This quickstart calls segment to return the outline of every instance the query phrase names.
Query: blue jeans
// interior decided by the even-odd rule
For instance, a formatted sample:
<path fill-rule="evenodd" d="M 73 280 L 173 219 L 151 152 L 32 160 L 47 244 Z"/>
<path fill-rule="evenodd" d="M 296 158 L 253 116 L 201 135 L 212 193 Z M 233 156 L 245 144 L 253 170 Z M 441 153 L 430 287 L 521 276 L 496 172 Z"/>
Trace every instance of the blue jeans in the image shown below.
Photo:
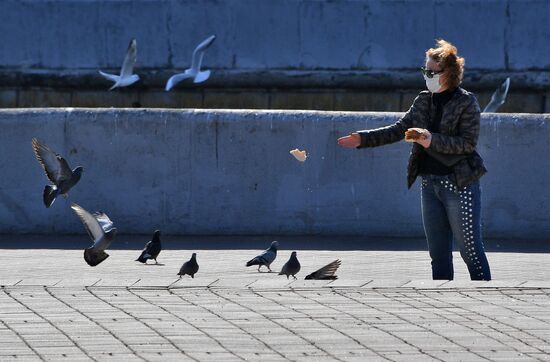
<path fill-rule="evenodd" d="M 470 274 L 471 280 L 491 280 L 490 268 L 485 253 L 481 235 L 481 193 L 479 180 L 466 187 L 459 189 L 454 185 L 449 176 L 422 175 L 421 198 L 423 223 L 428 245 L 432 268 L 432 275 L 434 280 L 452 280 L 454 275 L 452 258 L 453 238 L 458 244 L 461 256 L 466 264 Z"/>

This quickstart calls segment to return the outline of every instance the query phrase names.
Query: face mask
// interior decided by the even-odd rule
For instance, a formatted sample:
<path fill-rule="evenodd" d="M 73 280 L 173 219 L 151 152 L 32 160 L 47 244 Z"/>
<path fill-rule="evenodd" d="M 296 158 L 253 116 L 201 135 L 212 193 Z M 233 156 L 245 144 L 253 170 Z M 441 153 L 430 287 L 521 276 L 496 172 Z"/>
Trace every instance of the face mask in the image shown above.
<path fill-rule="evenodd" d="M 432 78 L 428 78 L 428 77 L 424 75 L 424 80 L 425 78 L 426 85 L 429 91 L 433 93 L 437 93 L 441 86 L 439 82 L 440 78 L 440 74 L 434 74 Z"/>

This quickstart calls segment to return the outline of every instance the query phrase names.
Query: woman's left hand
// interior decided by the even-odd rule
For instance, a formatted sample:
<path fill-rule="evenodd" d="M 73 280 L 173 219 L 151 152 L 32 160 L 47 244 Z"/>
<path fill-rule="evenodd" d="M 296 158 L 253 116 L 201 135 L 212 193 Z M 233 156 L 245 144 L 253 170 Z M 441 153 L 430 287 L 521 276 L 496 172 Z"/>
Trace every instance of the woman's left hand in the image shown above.
<path fill-rule="evenodd" d="M 423 129 L 422 133 L 422 137 L 414 141 L 416 142 L 423 146 L 424 148 L 428 148 L 429 147 L 431 143 L 432 135 L 427 129 Z"/>

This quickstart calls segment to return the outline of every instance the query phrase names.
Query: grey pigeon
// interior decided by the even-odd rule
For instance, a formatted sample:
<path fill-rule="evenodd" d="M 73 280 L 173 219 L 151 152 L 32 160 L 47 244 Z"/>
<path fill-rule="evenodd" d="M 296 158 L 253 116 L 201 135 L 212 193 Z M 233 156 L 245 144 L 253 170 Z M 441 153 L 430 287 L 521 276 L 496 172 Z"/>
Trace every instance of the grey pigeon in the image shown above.
<path fill-rule="evenodd" d="M 319 280 L 333 280 L 339 278 L 335 275 L 334 275 L 337 270 L 341 264 L 341 261 L 337 259 L 337 260 L 334 261 L 321 268 L 305 277 L 306 280 L 310 279 Z"/>
<path fill-rule="evenodd" d="M 504 104 L 507 96 L 510 84 L 510 79 L 509 76 L 493 94 L 489 103 L 483 111 L 483 113 L 492 112 L 496 112 L 499 107 Z"/>
<path fill-rule="evenodd" d="M 133 69 L 135 65 L 137 58 L 137 43 L 135 39 L 132 39 L 129 44 L 125 58 L 119 75 L 110 74 L 99 71 L 102 76 L 107 79 L 114 82 L 114 85 L 108 90 L 112 90 L 115 88 L 128 86 L 136 82 L 140 79 L 138 75 L 133 74 Z"/>
<path fill-rule="evenodd" d="M 157 258 L 162 249 L 160 238 L 160 230 L 155 230 L 151 241 L 146 244 L 140 256 L 135 260 L 145 264 L 149 259 L 153 259 L 158 265 Z"/>
<path fill-rule="evenodd" d="M 73 203 L 71 207 L 73 210 L 79 217 L 83 223 L 89 235 L 93 241 L 93 245 L 84 251 L 84 260 L 91 266 L 96 266 L 110 256 L 105 251 L 110 245 L 116 234 L 117 229 L 113 227 L 113 223 L 105 213 L 97 213 L 91 214 L 79 205 Z"/>
<path fill-rule="evenodd" d="M 211 71 L 209 70 L 205 71 L 201 71 L 200 68 L 202 64 L 202 60 L 205 52 L 207 48 L 211 46 L 217 36 L 211 35 L 197 46 L 194 51 L 192 57 L 192 62 L 191 67 L 187 69 L 182 73 L 176 74 L 169 78 L 165 87 L 165 91 L 170 91 L 176 84 L 188 78 L 193 78 L 193 83 L 200 83 L 205 81 L 209 78 Z"/>
<path fill-rule="evenodd" d="M 266 266 L 271 273 L 270 265 L 275 259 L 277 255 L 278 243 L 277 241 L 273 241 L 268 249 L 263 252 L 263 253 L 259 255 L 247 262 L 246 266 L 248 267 L 254 265 L 258 265 L 258 271 L 260 271 L 261 266 Z"/>
<path fill-rule="evenodd" d="M 198 272 L 199 268 L 199 266 L 196 260 L 196 253 L 193 253 L 191 259 L 182 265 L 178 274 L 180 278 L 185 275 L 190 275 L 194 279 L 194 275 Z"/>
<path fill-rule="evenodd" d="M 296 251 L 293 251 L 289 259 L 283 266 L 279 274 L 280 275 L 286 275 L 288 280 L 290 274 L 291 275 L 296 279 L 295 274 L 297 274 L 300 270 L 301 266 L 297 258 L 297 256 Z"/>
<path fill-rule="evenodd" d="M 46 185 L 43 194 L 43 202 L 48 209 L 53 203 L 58 195 L 62 195 L 67 198 L 69 190 L 80 180 L 83 170 L 82 166 L 78 166 L 72 171 L 65 159 L 51 150 L 48 146 L 33 137 L 32 142 L 33 150 L 38 161 L 44 170 L 48 178 L 54 185 Z"/>

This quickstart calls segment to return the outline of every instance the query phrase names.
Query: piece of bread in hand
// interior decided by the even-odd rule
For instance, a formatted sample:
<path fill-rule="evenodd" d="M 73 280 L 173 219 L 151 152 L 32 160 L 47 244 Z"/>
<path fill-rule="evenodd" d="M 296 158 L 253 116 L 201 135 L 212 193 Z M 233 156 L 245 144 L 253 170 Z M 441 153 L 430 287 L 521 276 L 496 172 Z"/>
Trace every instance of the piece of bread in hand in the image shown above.
<path fill-rule="evenodd" d="M 429 137 L 428 136 L 425 129 L 419 128 L 409 128 L 405 133 L 405 141 L 409 142 L 413 142 L 418 140 L 421 139 L 426 139 Z"/>

